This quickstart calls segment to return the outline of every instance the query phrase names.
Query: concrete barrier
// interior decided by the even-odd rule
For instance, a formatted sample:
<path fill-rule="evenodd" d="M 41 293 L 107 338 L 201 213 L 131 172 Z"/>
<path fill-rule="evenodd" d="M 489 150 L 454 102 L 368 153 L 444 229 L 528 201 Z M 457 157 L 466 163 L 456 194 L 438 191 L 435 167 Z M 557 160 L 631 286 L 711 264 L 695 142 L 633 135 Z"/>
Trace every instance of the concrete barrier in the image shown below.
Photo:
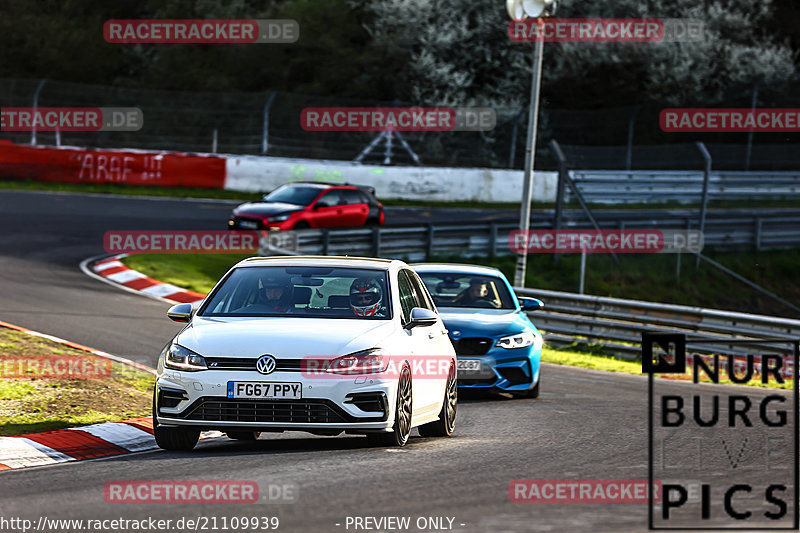
<path fill-rule="evenodd" d="M 519 170 L 476 168 L 451 168 L 394 166 L 388 167 L 353 164 L 349 162 L 250 156 L 229 156 L 226 160 L 226 189 L 254 192 L 271 190 L 284 183 L 292 181 L 324 181 L 332 183 L 351 183 L 375 187 L 377 198 L 418 200 L 455 201 L 510 202 L 519 201 L 522 195 L 523 172 Z M 557 172 L 537 172 L 534 178 L 533 201 L 552 202 L 556 199 Z"/>

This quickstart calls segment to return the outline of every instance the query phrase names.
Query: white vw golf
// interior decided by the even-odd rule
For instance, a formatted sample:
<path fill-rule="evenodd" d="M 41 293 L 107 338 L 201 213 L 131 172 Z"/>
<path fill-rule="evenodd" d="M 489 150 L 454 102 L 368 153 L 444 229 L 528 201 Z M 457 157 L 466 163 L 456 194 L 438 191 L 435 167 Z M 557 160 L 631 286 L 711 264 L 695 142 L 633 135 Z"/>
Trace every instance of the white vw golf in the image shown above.
<path fill-rule="evenodd" d="M 158 361 L 153 406 L 154 436 L 159 447 L 171 450 L 189 450 L 196 446 L 201 430 L 220 430 L 233 439 L 254 440 L 261 432 L 299 430 L 322 435 L 336 435 L 342 432 L 363 434 L 383 445 L 405 446 L 413 426 L 424 436 L 450 436 L 455 426 L 457 395 L 455 352 L 430 295 L 418 276 L 403 261 L 338 257 L 273 257 L 247 259 L 232 267 L 193 314 L 191 304 L 178 304 L 167 312 L 172 320 L 188 323 L 162 351 Z"/>

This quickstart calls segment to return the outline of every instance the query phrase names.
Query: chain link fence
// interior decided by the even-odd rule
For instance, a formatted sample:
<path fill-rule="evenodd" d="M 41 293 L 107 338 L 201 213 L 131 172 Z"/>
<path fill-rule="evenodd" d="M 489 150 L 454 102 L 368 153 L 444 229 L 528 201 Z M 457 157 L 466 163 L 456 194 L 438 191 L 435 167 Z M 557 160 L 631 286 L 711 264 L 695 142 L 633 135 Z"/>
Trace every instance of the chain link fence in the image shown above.
<path fill-rule="evenodd" d="M 378 132 L 311 132 L 301 129 L 300 114 L 305 107 L 383 107 L 411 105 L 403 102 L 380 102 L 265 91 L 258 93 L 187 92 L 79 84 L 49 80 L 0 79 L 0 107 L 33 107 L 38 88 L 38 107 L 139 107 L 144 113 L 144 128 L 135 132 L 36 132 L 36 144 L 262 155 L 352 161 L 376 138 Z M 795 135 L 774 133 L 743 134 L 668 134 L 660 131 L 658 120 L 659 106 L 632 106 L 609 109 L 564 110 L 548 108 L 545 102 L 541 110 L 536 169 L 553 170 L 557 165 L 547 145 L 552 138 L 560 141 L 572 169 L 701 170 L 703 161 L 693 142 L 705 141 L 717 170 L 796 170 L 800 146 Z M 497 120 L 495 129 L 489 132 L 405 132 L 400 134 L 424 166 L 523 168 L 528 112 L 523 108 L 495 108 Z M 363 159 L 362 163 L 412 165 L 417 163 L 397 139 L 390 145 L 382 141 Z M 31 132 L 3 132 L 0 137 L 20 143 L 31 143 Z M 729 106 L 748 107 L 742 97 L 731 101 Z M 785 107 L 800 98 L 789 90 Z"/>

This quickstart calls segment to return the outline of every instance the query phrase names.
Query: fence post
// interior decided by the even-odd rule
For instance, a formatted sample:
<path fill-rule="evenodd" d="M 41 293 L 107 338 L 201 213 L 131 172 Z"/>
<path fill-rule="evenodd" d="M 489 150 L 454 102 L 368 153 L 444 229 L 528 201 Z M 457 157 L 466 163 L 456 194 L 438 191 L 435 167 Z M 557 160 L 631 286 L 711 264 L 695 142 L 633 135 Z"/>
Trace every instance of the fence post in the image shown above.
<path fill-rule="evenodd" d="M 628 138 L 626 154 L 626 170 L 630 171 L 632 164 L 632 149 L 633 145 L 634 133 L 635 119 L 638 112 L 639 106 L 635 105 L 629 121 L 628 134 Z M 629 174 L 629 178 L 631 178 L 633 174 Z"/>
<path fill-rule="evenodd" d="M 38 105 L 38 99 L 41 91 L 47 79 L 41 79 L 34 93 L 33 100 L 33 113 L 35 116 Z M 31 145 L 36 145 L 36 125 L 35 120 L 31 132 Z"/>
<path fill-rule="evenodd" d="M 745 164 L 745 172 L 750 170 L 751 155 L 753 138 L 753 131 L 751 128 L 748 133 L 746 149 Z M 757 104 L 758 93 L 758 89 L 761 78 L 760 76 L 754 83 L 751 105 L 751 111 L 754 112 Z"/>
<path fill-rule="evenodd" d="M 217 153 L 218 141 L 218 132 L 217 128 L 214 128 L 212 136 L 212 147 L 211 152 L 213 153 Z"/>
<path fill-rule="evenodd" d="M 518 129 L 519 122 L 523 115 L 526 108 L 522 108 L 515 118 L 513 122 L 512 135 L 510 152 L 509 159 L 509 163 L 508 168 L 513 169 L 514 167 L 516 148 Z"/>
<path fill-rule="evenodd" d="M 585 277 L 586 265 L 586 257 L 587 253 L 584 247 L 581 251 L 580 277 L 579 294 L 584 294 Z"/>
<path fill-rule="evenodd" d="M 704 168 L 704 175 L 701 200 L 700 213 L 700 219 L 699 230 L 702 234 L 704 233 L 708 196 L 708 187 L 712 165 L 712 158 L 704 143 L 699 141 L 695 144 L 703 157 L 705 163 Z M 699 268 L 700 261 L 700 257 L 696 256 L 696 268 Z"/>
<path fill-rule="evenodd" d="M 559 230 L 561 226 L 563 208 L 565 179 L 567 176 L 567 160 L 557 141 L 551 140 L 549 145 L 558 162 L 558 172 L 556 198 L 553 225 L 554 230 Z M 554 261 L 557 265 L 559 261 L 559 254 L 554 253 Z"/>
<path fill-rule="evenodd" d="M 266 155 L 268 151 L 269 145 L 269 111 L 272 104 L 275 98 L 276 94 L 273 90 L 268 98 L 264 108 L 263 117 L 262 144 L 262 155 Z"/>

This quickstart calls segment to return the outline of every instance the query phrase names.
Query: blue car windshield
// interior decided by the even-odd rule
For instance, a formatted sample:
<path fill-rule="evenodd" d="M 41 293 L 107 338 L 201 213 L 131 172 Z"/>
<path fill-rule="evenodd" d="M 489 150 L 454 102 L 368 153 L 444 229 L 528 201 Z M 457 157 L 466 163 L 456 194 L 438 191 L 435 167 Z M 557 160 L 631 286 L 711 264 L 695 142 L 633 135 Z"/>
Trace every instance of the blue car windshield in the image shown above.
<path fill-rule="evenodd" d="M 467 275 L 462 273 L 438 273 L 420 273 L 420 276 L 431 294 L 437 307 L 485 308 L 492 309 L 517 309 L 505 282 L 496 276 Z"/>

